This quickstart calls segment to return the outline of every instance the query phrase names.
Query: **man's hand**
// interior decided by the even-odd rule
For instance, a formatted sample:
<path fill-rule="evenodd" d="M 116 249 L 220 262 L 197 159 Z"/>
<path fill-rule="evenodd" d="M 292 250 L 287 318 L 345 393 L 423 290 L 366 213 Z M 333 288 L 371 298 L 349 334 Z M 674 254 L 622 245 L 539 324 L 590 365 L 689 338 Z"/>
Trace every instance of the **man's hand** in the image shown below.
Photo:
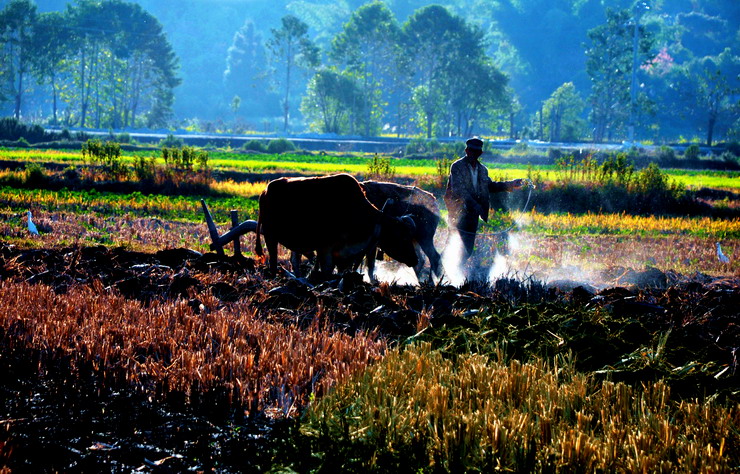
<path fill-rule="evenodd" d="M 525 181 L 524 179 L 517 179 L 512 181 L 512 188 L 515 189 L 520 189 L 524 187 Z"/>
<path fill-rule="evenodd" d="M 483 216 L 483 208 L 478 204 L 475 202 L 472 201 L 465 203 L 465 208 L 467 213 L 474 213 L 480 216 Z"/>

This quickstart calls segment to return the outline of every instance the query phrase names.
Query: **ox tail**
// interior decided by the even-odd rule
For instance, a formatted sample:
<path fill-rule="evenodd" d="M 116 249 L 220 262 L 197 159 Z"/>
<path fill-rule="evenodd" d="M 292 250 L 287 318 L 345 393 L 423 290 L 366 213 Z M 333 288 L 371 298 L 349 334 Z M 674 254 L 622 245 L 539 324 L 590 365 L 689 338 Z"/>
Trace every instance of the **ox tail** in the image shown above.
<path fill-rule="evenodd" d="M 262 222 L 261 219 L 258 219 L 255 232 L 256 232 L 255 245 L 255 254 L 258 258 L 257 259 L 260 263 L 264 263 L 265 259 L 261 241 Z"/>
<path fill-rule="evenodd" d="M 261 238 L 260 240 L 261 232 L 261 221 L 258 221 L 256 228 L 255 252 L 255 254 L 259 256 L 263 256 L 264 254 L 261 243 Z"/>
<path fill-rule="evenodd" d="M 256 232 L 255 243 L 255 253 L 259 258 L 262 263 L 264 262 L 264 254 L 261 242 L 262 220 L 262 211 L 263 195 L 261 195 L 259 200 L 260 204 L 260 211 L 259 213 L 255 231 Z"/>

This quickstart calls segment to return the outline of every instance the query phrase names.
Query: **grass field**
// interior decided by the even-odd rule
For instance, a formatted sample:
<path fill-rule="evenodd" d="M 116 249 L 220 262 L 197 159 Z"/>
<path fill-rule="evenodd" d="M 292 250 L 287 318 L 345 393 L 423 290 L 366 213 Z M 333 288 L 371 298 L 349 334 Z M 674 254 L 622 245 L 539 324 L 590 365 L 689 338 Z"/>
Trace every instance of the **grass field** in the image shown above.
<path fill-rule="evenodd" d="M 309 287 L 285 275 L 267 276 L 253 253 L 254 233 L 240 238 L 246 260 L 212 255 L 199 199 L 205 198 L 222 233 L 230 227 L 229 210 L 238 209 L 240 220 L 257 218 L 257 196 L 268 182 L 259 172 L 366 173 L 369 156 L 263 155 L 212 152 L 211 168 L 257 173 L 252 182 L 218 181 L 211 186 L 218 194 L 202 196 L 0 187 L 0 378 L 0 469 L 43 471 L 137 469 L 324 472 L 472 472 L 499 470 L 522 472 L 735 472 L 740 464 L 740 387 L 737 382 L 737 301 L 740 284 L 740 218 L 629 215 L 625 214 L 512 212 L 481 227 L 476 264 L 487 270 L 488 281 L 414 286 L 393 285 L 400 270 L 387 261 L 380 285 L 331 281 Z M 668 170 L 671 178 L 732 191 L 740 186 L 735 174 Z M 38 150 L 0 151 L 0 159 L 81 164 L 81 154 Z M 438 172 L 433 161 L 398 160 L 397 177 L 434 179 Z M 493 177 L 520 177 L 530 171 L 526 167 L 489 165 Z M 164 252 L 181 253 L 186 248 L 205 254 L 178 260 Z M 437 230 L 436 247 L 447 248 L 447 226 Z M 41 235 L 29 235 L 26 214 L 30 210 Z M 557 178 L 554 168 L 536 167 L 543 180 Z M 714 243 L 720 242 L 731 263 L 719 262 Z M 281 249 L 280 262 L 287 267 L 288 253 Z M 505 239 L 499 231 L 516 223 Z"/>
<path fill-rule="evenodd" d="M 366 175 L 373 155 L 364 154 L 342 155 L 327 155 L 317 154 L 311 155 L 287 153 L 279 155 L 225 152 L 210 152 L 210 165 L 215 169 L 220 169 L 247 172 L 268 172 L 272 171 L 297 172 L 311 174 L 326 174 L 344 172 L 359 176 Z M 708 187 L 717 189 L 740 190 L 740 172 L 676 170 L 665 170 L 671 179 L 690 188 Z M 558 179 L 559 173 L 554 165 L 543 165 L 527 166 L 494 160 L 485 162 L 493 178 L 500 179 L 513 179 L 535 174 L 542 180 L 553 181 Z M 76 152 L 53 150 L 7 150 L 0 150 L 0 159 L 24 161 L 51 162 L 69 164 L 83 164 L 82 152 Z M 393 158 L 391 162 L 397 176 L 405 176 L 413 178 L 434 177 L 438 175 L 436 160 L 417 160 Z M 137 156 L 156 157 L 161 161 L 158 153 L 152 151 L 124 152 L 123 160 L 131 164 Z"/>
<path fill-rule="evenodd" d="M 624 214 L 548 215 L 531 212 L 512 215 L 520 225 L 508 233 L 511 255 L 504 260 L 496 260 L 495 253 L 501 236 L 484 234 L 500 232 L 500 227 L 483 225 L 478 245 L 486 265 L 496 261 L 499 274 L 536 275 L 540 278 L 550 279 L 565 275 L 572 278 L 597 279 L 597 273 L 612 267 L 636 268 L 653 267 L 685 273 L 704 272 L 719 275 L 739 275 L 740 268 L 740 223 L 738 219 L 730 220 L 703 218 L 665 218 L 632 216 Z M 154 251 L 163 247 L 182 246 L 206 252 L 210 241 L 198 197 L 125 195 L 65 191 L 21 190 L 0 187 L 0 234 L 5 242 L 34 247 L 61 247 L 71 245 L 122 245 L 134 250 Z M 242 198 L 222 199 L 206 198 L 222 233 L 230 227 L 229 210 L 238 209 L 241 220 L 257 218 L 257 204 L 254 199 Z M 26 212 L 31 209 L 35 224 L 49 230 L 36 237 L 29 236 L 26 229 Z M 714 241 L 722 241 L 723 251 L 732 258 L 730 265 L 719 262 L 715 254 Z M 443 227 L 437 231 L 436 246 L 443 250 L 447 242 L 447 229 Z M 244 251 L 250 255 L 254 247 L 254 236 L 250 234 L 242 238 Z"/>

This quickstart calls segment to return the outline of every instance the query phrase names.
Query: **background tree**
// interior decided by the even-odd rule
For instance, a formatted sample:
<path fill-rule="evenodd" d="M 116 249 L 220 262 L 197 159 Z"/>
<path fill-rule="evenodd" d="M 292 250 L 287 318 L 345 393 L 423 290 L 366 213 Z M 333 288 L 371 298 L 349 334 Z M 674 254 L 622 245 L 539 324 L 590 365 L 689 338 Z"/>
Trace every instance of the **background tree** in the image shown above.
<path fill-rule="evenodd" d="M 2 50 L 2 59 L 3 67 L 2 76 L 5 76 L 6 86 L 14 102 L 13 116 L 18 119 L 21 115 L 23 95 L 27 86 L 25 82 L 26 76 L 30 71 L 34 54 L 34 29 L 37 17 L 37 7 L 31 0 L 11 0 L 0 13 L 0 46 Z"/>
<path fill-rule="evenodd" d="M 508 99 L 506 86 L 508 79 L 492 62 L 489 58 L 482 54 L 482 45 L 478 45 L 478 54 L 471 57 L 464 57 L 458 58 L 452 63 L 464 65 L 458 72 L 453 70 L 448 79 L 448 103 L 450 115 L 454 121 L 449 130 L 450 134 L 461 136 L 468 136 L 473 135 L 473 129 L 484 117 L 495 115 L 502 109 L 506 107 Z M 462 51 L 476 51 L 474 49 L 463 46 Z M 469 34 L 468 39 L 474 37 Z"/>
<path fill-rule="evenodd" d="M 607 22 L 588 31 L 590 43 L 586 50 L 587 59 L 586 69 L 591 81 L 592 90 L 590 98 L 591 112 L 591 120 L 594 126 L 593 139 L 598 142 L 608 139 L 625 124 L 630 112 L 630 87 L 633 64 L 633 48 L 634 26 L 632 15 L 626 10 L 615 11 L 607 8 Z M 638 65 L 643 63 L 652 46 L 652 38 L 642 26 L 638 26 L 638 58 L 644 58 L 638 61 Z"/>
<path fill-rule="evenodd" d="M 430 138 L 439 134 L 439 131 L 435 119 L 444 113 L 444 98 L 440 89 L 430 87 L 426 85 L 419 85 L 413 89 L 412 96 L 412 102 L 416 115 L 414 119 L 419 125 L 419 129 L 426 132 L 426 137 Z"/>
<path fill-rule="evenodd" d="M 73 6 L 68 5 L 67 16 L 70 28 L 74 33 L 71 43 L 73 54 L 69 59 L 72 67 L 72 77 L 74 88 L 62 97 L 69 103 L 76 103 L 78 115 L 75 120 L 79 126 L 86 127 L 89 109 L 95 86 L 100 79 L 100 59 L 107 54 L 101 51 L 105 46 L 105 36 L 112 31 L 106 20 L 100 4 L 90 0 L 84 0 Z"/>
<path fill-rule="evenodd" d="M 114 0 L 99 2 L 91 0 L 79 0 L 76 5 L 68 6 L 66 15 L 70 36 L 70 50 L 66 62 L 70 72 L 72 86 L 61 96 L 75 112 L 74 122 L 84 127 L 90 118 L 96 127 L 106 126 L 115 128 L 135 125 L 143 113 L 142 122 L 150 127 L 164 126 L 171 113 L 174 96 L 172 91 L 181 81 L 176 76 L 178 61 L 157 20 L 141 8 L 138 4 Z"/>
<path fill-rule="evenodd" d="M 39 84 L 48 84 L 51 89 L 52 97 L 52 124 L 56 125 L 58 121 L 58 101 L 60 87 L 63 87 L 63 66 L 69 49 L 70 31 L 66 26 L 66 19 L 61 12 L 50 12 L 39 15 L 34 37 L 35 49 L 36 53 L 32 59 L 33 72 Z"/>
<path fill-rule="evenodd" d="M 241 106 L 241 98 L 237 95 L 235 95 L 232 99 L 231 104 L 230 102 L 230 107 L 234 115 L 234 129 L 236 128 L 237 116 L 239 110 Z"/>
<path fill-rule="evenodd" d="M 271 113 L 278 101 L 269 91 L 267 55 L 263 38 L 261 34 L 256 28 L 253 21 L 247 20 L 244 24 L 234 35 L 230 46 L 227 51 L 226 66 L 223 76 L 223 80 L 227 96 L 238 95 L 242 100 L 247 115 L 254 117 L 262 117 Z"/>
<path fill-rule="evenodd" d="M 179 60 L 167 38 L 159 21 L 137 4 L 115 1 L 118 5 L 120 26 L 123 33 L 123 49 L 114 52 L 123 61 L 124 93 L 121 98 L 124 105 L 123 122 L 124 126 L 135 124 L 137 115 L 142 109 L 146 111 L 145 120 L 149 127 L 163 127 L 171 116 L 174 99 L 174 90 L 182 81 L 177 75 L 179 67 Z"/>
<path fill-rule="evenodd" d="M 319 50 L 308 36 L 308 26 L 295 16 L 287 15 L 281 19 L 281 28 L 271 30 L 272 37 L 268 41 L 267 46 L 277 64 L 284 68 L 284 75 L 282 80 L 283 92 L 284 131 L 288 130 L 291 95 L 292 76 L 294 69 L 298 67 L 311 68 L 318 66 L 319 62 Z"/>
<path fill-rule="evenodd" d="M 504 93 L 504 100 L 497 104 L 491 109 L 487 110 L 485 114 L 485 125 L 492 133 L 501 136 L 507 136 L 511 139 L 515 139 L 519 138 L 521 132 L 518 127 L 522 119 L 523 111 L 523 107 L 517 95 L 511 87 L 507 86 Z"/>
<path fill-rule="evenodd" d="M 695 105 L 688 109 L 688 116 L 694 119 L 697 129 L 706 131 L 706 146 L 712 146 L 715 129 L 719 123 L 731 124 L 732 119 L 739 111 L 737 96 L 740 92 L 740 57 L 728 48 L 718 55 L 695 59 L 687 64 L 682 70 L 685 87 L 695 100 Z"/>
<path fill-rule="evenodd" d="M 549 140 L 553 142 L 566 141 L 576 141 L 582 137 L 583 127 L 583 121 L 581 117 L 584 107 L 584 103 L 573 83 L 569 82 L 564 84 L 554 91 L 552 95 L 545 102 L 543 106 L 544 126 L 544 131 Z"/>
<path fill-rule="evenodd" d="M 307 93 L 303 100 L 301 107 L 304 115 L 313 130 L 325 133 L 346 134 L 353 130 L 352 122 L 357 117 L 363 116 L 363 109 L 369 106 L 364 103 L 364 93 L 360 82 L 348 73 L 341 73 L 334 69 L 322 69 L 316 73 L 308 84 Z"/>
<path fill-rule="evenodd" d="M 40 12 L 67 5 L 60 22 L 46 24 L 48 13 L 38 13 L 33 23 L 30 62 L 19 77 L 14 40 L 7 34 L 13 22 L 4 20 L 0 25 L 0 107 L 6 115 L 16 114 L 16 99 L 22 104 L 18 113 L 30 121 L 45 113 L 51 122 L 64 120 L 65 125 L 111 127 L 166 124 L 174 109 L 181 118 L 196 117 L 203 123 L 231 114 L 230 101 L 235 94 L 243 98 L 240 114 L 267 123 L 283 99 L 284 66 L 265 48 L 262 38 L 270 38 L 269 24 L 278 24 L 287 11 L 310 27 L 312 40 L 333 54 L 324 66 L 334 66 L 361 86 L 362 100 L 353 106 L 345 121 L 350 133 L 376 134 L 385 131 L 455 135 L 480 128 L 479 133 L 517 134 L 527 118 L 543 109 L 543 120 L 537 120 L 536 133 L 551 126 L 544 105 L 554 90 L 570 81 L 582 97 L 587 97 L 595 132 L 601 133 L 601 139 L 620 138 L 630 110 L 623 95 L 610 98 L 601 91 L 628 93 L 630 85 L 608 86 L 612 78 L 587 73 L 584 41 L 590 50 L 599 48 L 586 37 L 589 30 L 610 24 L 603 1 L 545 0 L 454 0 L 432 8 L 420 0 L 366 4 L 361 0 L 290 2 L 280 9 L 265 0 L 220 3 L 217 10 L 203 0 L 183 3 L 175 10 L 156 0 L 135 0 L 145 13 L 138 13 L 129 2 L 109 0 L 36 0 Z M 728 122 L 740 122 L 732 105 L 733 78 L 717 60 L 726 48 L 736 57 L 740 48 L 735 19 L 740 15 L 740 3 L 729 0 L 652 0 L 651 10 L 639 19 L 641 40 L 654 37 L 657 48 L 639 55 L 636 121 L 640 137 L 661 141 L 697 138 L 713 142 L 730 139 Z M 498 74 L 463 74 L 463 70 L 483 70 L 492 64 L 509 77 L 508 86 L 517 97 L 523 112 L 507 114 L 505 105 L 489 105 L 486 82 Z M 631 13 L 618 27 L 624 30 L 624 66 L 610 60 L 605 47 L 591 56 L 617 78 L 632 75 L 629 46 L 634 26 Z M 411 30 L 402 31 L 401 40 L 390 40 L 399 29 L 395 18 L 417 22 L 418 44 L 437 42 L 440 49 L 408 49 Z M 711 101 L 723 87 L 712 92 L 713 75 L 705 75 L 707 60 L 718 65 L 730 91 L 724 100 Z M 291 114 L 313 70 L 297 75 L 298 66 L 291 73 L 289 102 Z M 267 93 L 268 59 L 280 68 L 277 87 Z M 183 55 L 185 83 L 176 88 L 179 64 L 174 58 L 175 49 Z M 33 5 L 33 0 L 3 0 L 0 9 L 7 12 L 11 4 Z M 612 0 L 612 8 L 630 9 L 636 0 Z M 169 52 L 157 38 L 166 31 L 174 46 Z M 604 111 L 617 113 L 602 128 Z M 192 18 L 198 18 L 198 34 L 193 34 Z M 223 65 L 228 47 L 227 75 Z M 393 43 L 405 46 L 393 51 Z M 17 94 L 20 77 L 24 86 Z"/>
<path fill-rule="evenodd" d="M 416 86 L 414 90 L 413 101 L 418 114 L 424 117 L 422 126 L 426 131 L 427 138 L 432 138 L 434 122 L 442 112 L 440 105 L 446 101 L 446 87 L 453 72 L 453 61 L 466 30 L 463 19 L 453 15 L 446 9 L 438 5 L 432 5 L 417 10 L 402 26 L 404 54 L 412 59 L 411 64 Z"/>
<path fill-rule="evenodd" d="M 383 105 L 392 100 L 392 90 L 387 86 L 395 82 L 391 78 L 398 74 L 397 57 L 399 51 L 400 28 L 393 14 L 384 2 L 375 1 L 362 6 L 353 13 L 343 28 L 332 40 L 330 56 L 339 64 L 358 77 L 362 90 L 363 101 L 367 106 L 363 108 L 365 112 L 362 121 L 363 132 L 366 136 L 379 133 L 384 114 Z"/>
<path fill-rule="evenodd" d="M 416 86 L 414 90 L 413 101 L 419 115 L 425 117 L 420 122 L 430 138 L 436 129 L 440 135 L 470 135 L 475 125 L 487 114 L 504 106 L 505 102 L 507 78 L 495 66 L 485 52 L 486 45 L 482 30 L 465 22 L 464 18 L 452 14 L 441 6 L 435 5 L 418 9 L 403 25 L 405 56 L 410 58 Z"/>

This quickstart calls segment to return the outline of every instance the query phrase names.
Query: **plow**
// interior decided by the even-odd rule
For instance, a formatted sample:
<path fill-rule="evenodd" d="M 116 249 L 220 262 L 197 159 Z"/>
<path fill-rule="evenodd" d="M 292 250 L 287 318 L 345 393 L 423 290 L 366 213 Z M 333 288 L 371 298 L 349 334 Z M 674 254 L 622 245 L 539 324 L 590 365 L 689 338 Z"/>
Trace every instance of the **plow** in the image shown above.
<path fill-rule="evenodd" d="M 201 203 L 211 240 L 209 247 L 219 255 L 225 255 L 224 246 L 232 242 L 233 246 L 234 256 L 242 256 L 239 237 L 248 233 L 256 231 L 257 221 L 253 220 L 247 220 L 239 223 L 237 210 L 231 210 L 230 213 L 232 228 L 221 236 L 205 200 L 201 199 Z"/>

